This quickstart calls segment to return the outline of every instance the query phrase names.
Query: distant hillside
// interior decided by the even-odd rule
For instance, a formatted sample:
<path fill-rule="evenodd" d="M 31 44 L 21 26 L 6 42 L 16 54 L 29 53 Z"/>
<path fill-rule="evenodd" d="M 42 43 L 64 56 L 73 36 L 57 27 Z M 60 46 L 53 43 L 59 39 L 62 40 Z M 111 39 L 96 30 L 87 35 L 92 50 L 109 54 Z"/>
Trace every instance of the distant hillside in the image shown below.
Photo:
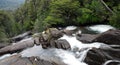
<path fill-rule="evenodd" d="M 0 9 L 9 10 L 9 9 L 12 10 L 17 8 L 22 4 L 23 4 L 25 0 L 0 0 Z"/>

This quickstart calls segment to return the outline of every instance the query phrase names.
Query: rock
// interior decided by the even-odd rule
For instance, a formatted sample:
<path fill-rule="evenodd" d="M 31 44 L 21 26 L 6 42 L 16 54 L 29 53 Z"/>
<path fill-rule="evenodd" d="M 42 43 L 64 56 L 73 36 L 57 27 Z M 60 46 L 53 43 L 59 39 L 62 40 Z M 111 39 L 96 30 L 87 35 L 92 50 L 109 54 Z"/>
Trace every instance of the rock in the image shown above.
<path fill-rule="evenodd" d="M 96 42 L 100 42 L 108 44 L 120 45 L 120 30 L 109 30 L 101 34 L 92 41 Z"/>
<path fill-rule="evenodd" d="M 28 39 L 26 39 L 22 41 L 16 43 L 12 45 L 10 45 L 0 49 L 0 55 L 6 54 L 7 53 L 11 53 L 18 52 L 29 47 L 33 47 L 34 45 L 34 39 L 30 38 Z"/>
<path fill-rule="evenodd" d="M 28 57 L 30 58 L 24 57 L 25 58 L 21 57 L 21 55 L 15 55 L 1 60 L 0 61 L 0 65 L 58 65 L 55 63 L 49 62 L 38 58 L 36 57 Z"/>
<path fill-rule="evenodd" d="M 52 47 L 56 48 L 55 44 L 55 40 L 56 40 L 61 37 L 63 36 L 63 35 L 62 31 L 57 30 L 59 29 L 54 28 L 51 28 L 47 29 L 44 33 L 43 32 L 39 38 L 39 41 L 44 49 L 46 49 L 50 47 Z"/>
<path fill-rule="evenodd" d="M 71 36 L 72 36 L 73 32 L 74 33 L 76 32 L 72 30 L 64 30 L 64 32 L 63 30 L 64 34 Z"/>
<path fill-rule="evenodd" d="M 29 59 L 32 63 L 34 65 L 59 65 L 53 62 L 49 62 L 41 59 L 37 57 L 30 57 Z"/>
<path fill-rule="evenodd" d="M 17 36 L 16 36 L 12 38 L 11 37 L 12 42 L 17 42 L 23 39 L 30 37 L 32 34 L 32 33 L 33 32 L 29 31 L 27 32 L 26 32 Z"/>
<path fill-rule="evenodd" d="M 52 39 L 52 36 L 50 35 L 46 34 L 42 34 L 43 40 L 46 41 L 51 37 L 49 36 L 51 36 Z"/>
<path fill-rule="evenodd" d="M 84 43 L 89 43 L 93 42 L 94 38 L 95 40 L 98 35 L 92 34 L 81 34 L 80 36 L 80 34 L 76 36 L 77 40 L 78 40 Z"/>
<path fill-rule="evenodd" d="M 49 31 L 52 36 L 52 37 L 57 38 L 59 38 L 63 36 L 63 35 L 62 31 L 59 30 L 55 28 L 50 28 Z"/>
<path fill-rule="evenodd" d="M 9 45 L 10 44 L 4 43 L 0 43 L 0 49 L 4 47 Z"/>
<path fill-rule="evenodd" d="M 40 38 L 39 37 L 35 37 L 34 40 L 34 44 L 38 45 L 42 44 L 40 42 Z"/>
<path fill-rule="evenodd" d="M 71 48 L 70 45 L 67 40 L 63 39 L 57 40 L 52 39 L 51 38 L 50 43 L 45 42 L 41 43 L 41 44 L 44 49 L 51 48 L 55 48 L 67 50 Z"/>
<path fill-rule="evenodd" d="M 98 49 L 95 48 L 91 49 L 88 53 L 86 59 L 85 57 L 85 62 L 90 65 L 103 65 L 106 61 L 111 60 L 116 60 L 120 61 L 119 57 L 120 59 L 120 51 L 106 50 Z M 114 65 L 118 65 L 115 63 L 111 64 Z M 113 53 L 118 53 L 116 54 Z"/>
<path fill-rule="evenodd" d="M 85 62 L 90 65 L 102 65 L 102 63 L 104 63 L 106 59 L 104 56 L 105 55 L 102 55 L 101 51 L 97 49 L 93 49 L 89 51 L 86 58 L 85 57 Z"/>
<path fill-rule="evenodd" d="M 15 55 L 1 60 L 0 61 L 0 65 L 11 65 L 11 64 L 16 62 L 21 56 L 19 55 Z M 21 65 L 22 65 L 22 64 L 21 63 Z"/>
<path fill-rule="evenodd" d="M 55 41 L 56 45 L 56 48 L 59 48 L 67 50 L 67 49 L 71 49 L 70 45 L 67 40 L 63 39 L 59 39 L 61 40 L 57 40 Z"/>

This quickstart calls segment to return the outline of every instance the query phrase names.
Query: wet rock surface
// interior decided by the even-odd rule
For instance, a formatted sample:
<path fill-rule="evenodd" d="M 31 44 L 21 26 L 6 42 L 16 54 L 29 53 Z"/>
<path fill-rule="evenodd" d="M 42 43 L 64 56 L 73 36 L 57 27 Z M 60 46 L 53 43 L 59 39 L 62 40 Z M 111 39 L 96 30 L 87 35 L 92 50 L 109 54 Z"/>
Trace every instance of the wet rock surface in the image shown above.
<path fill-rule="evenodd" d="M 120 45 L 120 30 L 111 30 L 113 29 L 107 31 L 103 33 L 101 33 L 95 40 L 94 38 L 94 42 L 102 42 L 108 44 L 115 44 Z"/>
<path fill-rule="evenodd" d="M 63 39 L 58 39 L 60 40 L 56 40 L 55 42 L 58 49 L 65 49 L 63 50 L 71 49 L 70 45 L 67 40 Z"/>
<path fill-rule="evenodd" d="M 90 43 L 94 41 L 92 40 L 95 40 L 98 35 L 96 34 L 97 35 L 93 34 L 79 34 L 76 36 L 77 40 L 78 40 L 84 43 Z"/>
<path fill-rule="evenodd" d="M 54 63 L 46 61 L 38 58 L 36 57 L 32 57 L 26 58 L 28 57 L 25 58 L 24 56 L 24 58 L 19 55 L 16 55 L 9 57 L 2 60 L 0 60 L 0 65 L 58 65 L 56 64 L 53 62 Z"/>
<path fill-rule="evenodd" d="M 0 55 L 2 55 L 8 53 L 13 53 L 18 52 L 26 48 L 33 47 L 34 45 L 34 41 L 31 37 L 30 39 L 24 40 L 13 44 L 2 48 L 0 50 Z"/>
<path fill-rule="evenodd" d="M 104 58 L 106 57 L 102 54 L 101 50 L 97 49 L 93 49 L 89 51 L 85 60 L 85 62 L 89 64 L 90 65 L 102 65 L 107 59 Z"/>
<path fill-rule="evenodd" d="M 120 64 L 120 55 L 120 51 L 106 50 L 97 49 L 93 49 L 89 51 L 85 60 L 85 62 L 89 64 L 90 65 L 112 65 L 110 64 L 115 65 L 116 65 Z M 108 61 L 110 60 L 114 62 L 108 62 L 108 64 L 104 64 Z M 118 61 L 119 61 L 119 62 L 115 62 Z M 119 50 L 120 50 L 120 49 L 119 48 Z"/>

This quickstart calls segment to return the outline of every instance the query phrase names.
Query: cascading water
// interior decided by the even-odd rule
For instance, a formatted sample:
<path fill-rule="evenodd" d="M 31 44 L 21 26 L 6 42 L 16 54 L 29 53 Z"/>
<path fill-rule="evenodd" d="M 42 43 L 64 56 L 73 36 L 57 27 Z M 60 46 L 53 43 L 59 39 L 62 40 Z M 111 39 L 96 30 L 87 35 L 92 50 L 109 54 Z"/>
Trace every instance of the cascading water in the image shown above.
<path fill-rule="evenodd" d="M 31 48 L 25 50 L 20 53 L 23 57 L 27 57 L 36 56 L 40 57 L 40 58 L 50 62 L 54 62 L 61 65 L 67 65 L 65 64 L 70 65 L 87 65 L 87 64 L 79 62 L 79 60 L 75 58 L 75 54 L 69 51 L 64 51 L 66 50 L 52 48 L 50 49 L 42 49 L 42 47 L 40 46 L 35 46 Z"/>
<path fill-rule="evenodd" d="M 94 26 L 85 27 L 89 30 L 94 31 L 98 33 L 102 33 L 110 29 L 115 29 L 115 28 L 109 25 L 92 25 Z"/>
<path fill-rule="evenodd" d="M 76 37 L 72 36 L 74 37 L 70 37 L 66 35 L 65 35 L 59 39 L 65 39 L 69 42 L 71 46 L 71 50 L 65 50 L 53 48 L 46 49 L 42 49 L 42 47 L 40 46 L 35 46 L 31 48 L 29 48 L 25 50 L 20 53 L 23 57 L 27 57 L 36 56 L 40 57 L 42 59 L 52 62 L 54 62 L 61 65 L 67 65 L 65 64 L 70 65 L 86 65 L 88 64 L 84 63 L 84 61 L 86 57 L 88 51 L 94 47 L 95 48 L 99 48 L 100 47 L 100 43 L 85 44 L 84 44 L 76 39 Z"/>
<path fill-rule="evenodd" d="M 77 40 L 75 36 L 77 34 L 72 35 L 74 36 L 69 36 L 65 35 L 62 37 L 58 39 L 66 39 L 69 43 L 71 47 L 71 50 L 66 50 L 54 48 L 43 49 L 41 45 L 38 46 L 34 45 L 34 47 L 28 48 L 24 50 L 21 52 L 19 53 L 23 56 L 21 57 L 27 57 L 36 56 L 40 58 L 41 59 L 43 59 L 50 62 L 54 62 L 60 65 L 89 65 L 84 62 L 88 52 L 90 50 L 93 48 L 101 48 L 105 49 L 102 47 L 107 47 L 102 45 L 104 45 L 104 43 L 101 43 L 97 42 L 86 44 L 88 43 L 83 43 Z M 72 26 L 71 28 L 70 26 L 65 29 L 72 30 L 76 29 L 76 27 Z M 112 60 L 108 61 L 107 61 L 102 65 L 106 65 L 110 63 L 111 62 L 115 62 Z M 107 29 L 109 28 L 99 29 L 98 27 L 98 30 L 102 30 L 98 32 L 101 32 L 109 30 Z M 5 55 L 0 58 L 2 59 L 8 56 L 12 56 L 9 54 Z M 78 33 L 80 34 L 81 32 L 79 29 Z M 27 38 L 29 39 L 25 39 L 28 40 L 32 38 Z M 114 61 L 117 62 L 119 61 Z M 110 27 L 109 29 L 111 29 Z"/>

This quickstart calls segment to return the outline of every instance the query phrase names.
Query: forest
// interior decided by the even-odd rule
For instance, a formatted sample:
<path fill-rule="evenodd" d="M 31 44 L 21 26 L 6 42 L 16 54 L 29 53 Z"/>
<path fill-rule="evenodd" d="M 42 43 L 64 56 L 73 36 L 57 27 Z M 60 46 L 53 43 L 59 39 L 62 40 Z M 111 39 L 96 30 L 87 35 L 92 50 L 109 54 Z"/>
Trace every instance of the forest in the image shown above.
<path fill-rule="evenodd" d="M 3 43 L 10 42 L 10 38 L 22 33 L 23 33 L 27 31 L 32 31 L 33 33 L 38 32 L 40 32 L 50 27 L 62 27 L 72 25 L 79 26 L 83 26 L 95 24 L 108 24 L 114 26 L 119 29 L 120 27 L 120 0 L 26 0 L 24 4 L 17 9 L 12 11 L 6 10 L 0 10 L 0 43 Z"/>

